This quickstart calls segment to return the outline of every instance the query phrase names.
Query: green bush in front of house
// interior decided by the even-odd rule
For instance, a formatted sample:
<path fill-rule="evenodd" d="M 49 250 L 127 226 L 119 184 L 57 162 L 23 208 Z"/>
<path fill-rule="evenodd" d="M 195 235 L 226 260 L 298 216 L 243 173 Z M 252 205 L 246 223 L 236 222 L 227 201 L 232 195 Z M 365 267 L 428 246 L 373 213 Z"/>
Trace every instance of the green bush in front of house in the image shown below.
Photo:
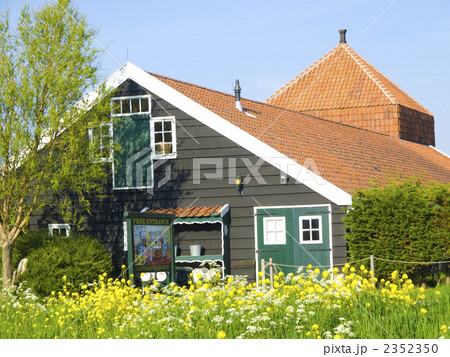
<path fill-rule="evenodd" d="M 54 238 L 49 232 L 45 230 L 39 231 L 29 231 L 25 233 L 22 232 L 19 237 L 16 241 L 13 247 L 12 262 L 13 271 L 17 270 L 19 262 L 23 259 L 28 257 L 32 250 L 36 249 L 54 239 Z M 2 258 L 0 254 L 0 263 L 2 262 Z"/>
<path fill-rule="evenodd" d="M 112 270 L 112 263 L 111 256 L 100 242 L 93 238 L 79 235 L 81 236 L 61 237 L 57 237 L 47 242 L 39 248 L 32 250 L 28 257 L 29 261 L 28 270 L 21 278 L 38 296 L 42 297 L 50 295 L 54 291 L 60 291 L 66 289 L 73 292 L 80 291 L 82 284 L 91 282 L 98 278 L 100 274 L 105 273 L 109 274 Z M 70 281 L 70 286 L 66 286 L 66 281 Z"/>
<path fill-rule="evenodd" d="M 348 243 L 349 260 L 353 261 L 366 258 L 373 254 L 376 258 L 412 262 L 428 262 L 450 260 L 450 184 L 425 183 L 414 176 L 405 180 L 397 179 L 389 181 L 386 185 L 374 184 L 372 188 L 358 191 L 354 194 L 352 206 L 345 218 L 345 223 L 347 230 L 345 237 Z M 448 269 L 448 265 L 441 265 L 439 272 L 436 266 L 387 262 L 375 259 L 375 267 L 376 275 L 381 278 L 387 277 L 393 269 L 402 273 L 413 274 L 417 280 L 430 279 L 430 275 L 442 273 L 442 270 Z"/>

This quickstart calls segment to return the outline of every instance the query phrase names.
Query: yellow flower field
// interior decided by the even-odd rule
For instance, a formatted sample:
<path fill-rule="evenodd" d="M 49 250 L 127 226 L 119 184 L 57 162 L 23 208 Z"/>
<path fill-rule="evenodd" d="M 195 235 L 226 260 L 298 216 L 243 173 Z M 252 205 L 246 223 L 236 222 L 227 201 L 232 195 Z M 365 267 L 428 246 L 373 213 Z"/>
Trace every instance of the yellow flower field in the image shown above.
<path fill-rule="evenodd" d="M 40 301 L 28 290 L 21 287 L 4 292 L 0 300 L 0 338 L 206 338 L 210 339 L 237 338 L 325 338 L 448 338 L 450 334 L 450 286 L 444 286 L 437 289 L 416 288 L 407 276 L 393 272 L 390 281 L 378 281 L 364 266 L 356 267 L 346 266 L 340 271 L 336 268 L 331 272 L 308 269 L 295 275 L 275 274 L 273 287 L 267 278 L 259 284 L 246 282 L 244 278 L 230 276 L 223 278 L 218 274 L 209 274 L 209 279 L 193 276 L 187 287 L 179 287 L 173 283 L 165 288 L 156 283 L 143 289 L 132 287 L 131 282 L 124 279 L 116 280 L 102 276 L 93 284 L 84 284 L 80 293 L 71 291 L 70 281 L 65 283 L 64 289 Z"/>

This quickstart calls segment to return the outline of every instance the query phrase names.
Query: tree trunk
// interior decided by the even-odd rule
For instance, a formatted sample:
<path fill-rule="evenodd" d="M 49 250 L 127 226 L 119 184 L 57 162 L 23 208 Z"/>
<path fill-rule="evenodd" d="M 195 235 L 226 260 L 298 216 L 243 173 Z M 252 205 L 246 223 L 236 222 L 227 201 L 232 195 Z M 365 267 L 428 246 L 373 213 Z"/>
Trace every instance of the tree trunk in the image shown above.
<path fill-rule="evenodd" d="M 3 288 L 6 288 L 10 286 L 12 277 L 12 250 L 13 244 L 7 241 L 2 244 L 2 272 L 3 284 Z"/>

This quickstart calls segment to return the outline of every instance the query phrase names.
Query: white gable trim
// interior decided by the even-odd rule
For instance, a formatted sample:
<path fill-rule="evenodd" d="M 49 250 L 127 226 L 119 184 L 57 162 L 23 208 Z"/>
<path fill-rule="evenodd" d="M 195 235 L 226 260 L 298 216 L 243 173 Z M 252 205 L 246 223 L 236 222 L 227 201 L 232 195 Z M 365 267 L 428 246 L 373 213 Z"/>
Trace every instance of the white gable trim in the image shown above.
<path fill-rule="evenodd" d="M 428 145 L 428 146 L 436 151 L 441 154 L 447 157 L 448 158 L 450 158 L 450 156 L 442 151 L 431 145 Z"/>
<path fill-rule="evenodd" d="M 325 180 L 320 176 L 314 173 L 287 156 L 274 149 L 238 127 L 169 86 L 128 61 L 124 66 L 117 71 L 107 80 L 106 85 L 107 89 L 112 89 L 121 85 L 125 80 L 130 79 L 152 92 L 194 118 L 223 135 L 245 149 L 286 173 L 291 177 L 301 183 L 338 205 L 351 205 L 352 199 L 351 195 L 338 187 Z M 98 93 L 92 93 L 87 100 L 91 103 L 97 98 Z"/>

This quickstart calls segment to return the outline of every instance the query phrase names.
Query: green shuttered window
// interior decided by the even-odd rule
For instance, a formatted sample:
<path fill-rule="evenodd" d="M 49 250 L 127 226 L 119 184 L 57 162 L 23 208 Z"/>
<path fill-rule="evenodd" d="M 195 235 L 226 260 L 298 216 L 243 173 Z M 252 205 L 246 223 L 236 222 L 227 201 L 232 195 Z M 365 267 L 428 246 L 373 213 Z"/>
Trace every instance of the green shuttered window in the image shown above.
<path fill-rule="evenodd" d="M 147 116 L 127 116 L 114 124 L 113 134 L 114 142 L 120 148 L 114 152 L 114 166 L 113 185 L 114 189 L 128 189 L 137 188 L 141 189 L 153 187 L 153 179 L 152 156 L 150 130 L 150 118 Z"/>
<path fill-rule="evenodd" d="M 141 96 L 123 97 L 113 98 L 111 104 L 111 115 L 113 119 L 112 137 L 114 142 L 113 179 L 113 189 L 144 189 L 153 188 L 153 170 L 154 160 L 171 159 L 176 157 L 176 126 L 175 117 L 170 116 L 164 117 L 151 117 L 151 96 Z"/>

